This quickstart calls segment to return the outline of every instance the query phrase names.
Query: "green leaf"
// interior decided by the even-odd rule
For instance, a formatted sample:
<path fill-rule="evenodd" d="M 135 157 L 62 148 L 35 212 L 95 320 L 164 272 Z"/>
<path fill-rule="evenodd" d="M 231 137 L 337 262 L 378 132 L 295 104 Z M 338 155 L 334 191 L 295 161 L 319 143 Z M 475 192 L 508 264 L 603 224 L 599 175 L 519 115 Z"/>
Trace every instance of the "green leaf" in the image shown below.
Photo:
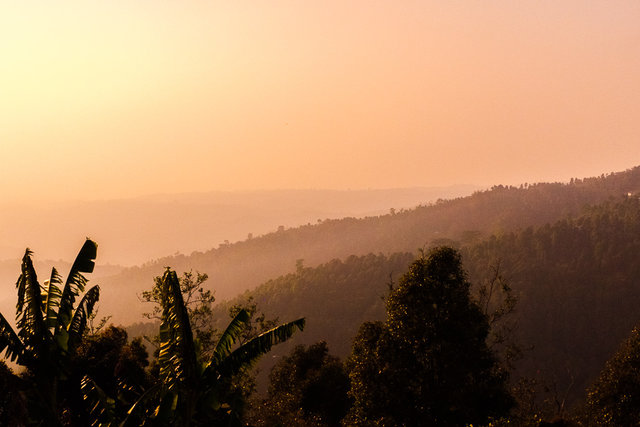
<path fill-rule="evenodd" d="M 89 405 L 89 413 L 91 420 L 91 426 L 109 426 L 115 423 L 115 400 L 107 395 L 91 378 L 85 375 L 81 381 L 81 391 L 83 396 L 83 400 Z"/>
<path fill-rule="evenodd" d="M 136 413 L 140 411 L 144 411 L 144 404 L 150 400 L 158 396 L 162 389 L 162 384 L 156 384 L 144 392 L 127 411 L 127 415 L 120 425 L 121 426 L 125 426 L 134 421 Z"/>
<path fill-rule="evenodd" d="M 19 331 L 18 334 L 27 349 L 34 350 L 32 351 L 41 358 L 46 350 L 45 344 L 48 331 L 44 322 L 42 310 L 43 307 L 41 290 L 31 258 L 32 251 L 27 249 L 23 258 L 21 266 L 22 271 L 16 285 L 18 289 L 18 300 L 16 316 L 16 324 Z"/>
<path fill-rule="evenodd" d="M 247 342 L 235 350 L 220 362 L 218 366 L 212 365 L 209 368 L 215 369 L 221 376 L 230 376 L 236 374 L 243 368 L 251 365 L 256 362 L 258 358 L 271 350 L 272 346 L 284 342 L 290 338 L 296 330 L 303 331 L 305 324 L 305 319 L 301 318 L 274 328 L 261 334 L 257 337 Z M 211 372 L 207 372 L 206 375 L 208 381 L 212 380 Z"/>
<path fill-rule="evenodd" d="M 92 315 L 93 309 L 99 298 L 100 292 L 100 288 L 96 285 L 89 289 L 85 294 L 78 305 L 68 330 L 69 339 L 68 344 L 68 350 L 74 350 L 79 343 L 83 335 L 86 328 L 88 318 Z"/>
<path fill-rule="evenodd" d="M 59 285 L 62 285 L 62 278 L 53 266 L 50 279 L 44 282 L 44 285 L 46 289 L 45 299 L 45 306 L 43 311 L 45 316 L 45 321 L 47 328 L 54 328 L 57 323 L 57 312 L 56 308 L 58 308 L 62 292 Z"/>
<path fill-rule="evenodd" d="M 153 417 L 156 425 L 169 425 L 170 422 L 177 407 L 179 397 L 177 393 L 167 392 L 162 398 L 160 403 L 156 409 Z"/>
<path fill-rule="evenodd" d="M 19 364 L 24 364 L 25 347 L 22 342 L 9 323 L 1 313 L 0 315 L 0 353 L 5 350 L 5 356 L 9 358 L 12 362 L 17 360 Z"/>
<path fill-rule="evenodd" d="M 230 323 L 220 337 L 213 354 L 212 361 L 215 365 L 219 364 L 231 351 L 233 345 L 243 331 L 250 319 L 250 315 L 246 310 L 242 309 L 237 314 Z"/>
<path fill-rule="evenodd" d="M 67 329 L 71 320 L 72 312 L 76 297 L 84 290 L 87 280 L 81 273 L 89 273 L 93 272 L 97 250 L 97 244 L 91 240 L 87 239 L 78 254 L 69 272 L 60 300 L 57 322 L 56 333 L 61 329 Z"/>
<path fill-rule="evenodd" d="M 77 273 L 92 273 L 94 269 L 95 265 L 95 260 L 97 256 L 97 244 L 92 240 L 87 238 L 83 246 L 79 252 L 70 271 L 69 277 L 73 276 Z"/>
<path fill-rule="evenodd" d="M 188 382 L 193 385 L 198 381 L 199 373 L 196 350 L 187 310 L 184 304 L 178 277 L 174 271 L 167 269 L 162 279 L 161 285 L 163 310 L 160 328 L 160 347 L 158 359 L 160 367 L 160 377 L 170 390 L 179 382 Z"/>

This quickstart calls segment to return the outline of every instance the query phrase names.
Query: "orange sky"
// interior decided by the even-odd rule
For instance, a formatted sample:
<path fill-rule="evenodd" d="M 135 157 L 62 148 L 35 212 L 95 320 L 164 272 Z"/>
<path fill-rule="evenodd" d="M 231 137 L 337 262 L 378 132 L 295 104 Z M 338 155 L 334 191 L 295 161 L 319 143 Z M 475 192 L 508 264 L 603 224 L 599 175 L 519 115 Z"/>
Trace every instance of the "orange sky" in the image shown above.
<path fill-rule="evenodd" d="M 0 7 L 0 191 L 3 201 L 126 197 L 157 192 L 287 188 L 380 188 L 471 183 L 480 185 L 562 179 L 623 169 L 640 164 L 640 5 L 639 1 L 399 1 L 216 1 L 97 0 L 53 1 L 4 1 Z"/>

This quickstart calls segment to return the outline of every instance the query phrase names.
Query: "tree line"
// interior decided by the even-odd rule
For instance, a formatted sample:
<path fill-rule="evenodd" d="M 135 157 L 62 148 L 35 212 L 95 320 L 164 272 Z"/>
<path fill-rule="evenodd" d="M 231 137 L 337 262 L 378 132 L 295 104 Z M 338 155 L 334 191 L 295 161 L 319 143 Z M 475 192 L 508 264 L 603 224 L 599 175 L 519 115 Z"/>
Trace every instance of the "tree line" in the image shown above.
<path fill-rule="evenodd" d="M 514 362 L 514 380 L 525 379 L 518 386 L 520 395 L 536 395 L 529 406 L 546 417 L 563 416 L 586 401 L 589 388 L 598 377 L 605 363 L 640 321 L 637 310 L 640 294 L 637 284 L 640 262 L 640 200 L 636 197 L 627 197 L 585 208 L 581 213 L 550 224 L 499 234 L 472 244 L 451 240 L 446 242 L 460 250 L 476 296 L 479 285 L 490 279 L 494 267 L 499 264 L 501 274 L 519 301 L 510 319 L 517 327 L 512 331 L 522 350 L 522 357 Z M 389 283 L 394 283 L 416 257 L 408 252 L 388 255 L 370 255 L 331 261 L 314 268 L 304 267 L 295 272 L 270 281 L 234 301 L 253 299 L 271 316 L 297 316 L 304 309 L 310 324 L 307 331 L 293 339 L 294 343 L 310 345 L 324 339 L 337 357 L 348 358 L 358 326 L 365 320 L 383 320 L 385 315 L 384 302 L 380 297 L 387 292 Z M 287 343 L 287 348 L 275 350 L 281 357 L 291 346 Z M 268 372 L 272 365 L 264 363 L 262 372 Z M 226 310 L 222 304 L 215 310 Z"/>
<path fill-rule="evenodd" d="M 326 342 L 295 347 L 272 368 L 267 398 L 255 397 L 250 369 L 259 357 L 303 327 L 304 318 L 281 325 L 256 311 L 255 305 L 228 307 L 232 320 L 220 327 L 210 322 L 212 297 L 201 287 L 207 276 L 179 275 L 169 268 L 155 282 L 146 299 L 158 305 L 149 315 L 158 317 L 157 351 L 151 361 L 140 338 L 130 341 L 122 328 L 96 323 L 92 313 L 101 288 L 94 286 L 87 289 L 85 274 L 92 272 L 98 246 L 87 239 L 64 282 L 55 268 L 41 286 L 27 249 L 17 284 L 18 301 L 15 331 L 5 317 L 0 317 L 0 348 L 8 359 L 25 368 L 16 374 L 5 365 L 0 373 L 2 396 L 0 423 L 8 425 L 506 425 L 539 425 L 553 415 L 564 417 L 559 422 L 589 425 L 634 425 L 637 415 L 634 404 L 637 392 L 637 331 L 633 332 L 588 391 L 587 403 L 574 413 L 542 412 L 538 403 L 526 400 L 535 390 L 520 381 L 507 352 L 497 344 L 505 343 L 495 319 L 512 311 L 515 301 L 498 268 L 488 283 L 475 292 L 462 261 L 476 257 L 490 260 L 491 248 L 509 249 L 518 260 L 516 247 L 496 245 L 502 238 L 507 242 L 524 241 L 531 259 L 549 260 L 549 253 L 560 259 L 563 250 L 575 255 L 577 246 L 584 246 L 577 258 L 620 267 L 627 261 L 620 259 L 625 236 L 633 236 L 640 209 L 637 198 L 619 204 L 611 203 L 592 208 L 588 215 L 515 235 L 503 235 L 473 248 L 435 247 L 412 260 L 410 255 L 354 257 L 347 263 L 335 262 L 326 268 L 349 270 L 345 265 L 359 264 L 350 274 L 360 271 L 386 281 L 386 298 L 376 297 L 383 312 L 381 318 L 361 320 L 345 362 L 330 354 Z M 291 287 L 305 289 L 306 279 L 319 270 L 306 268 L 300 259 Z M 589 249 L 582 233 L 594 237 L 615 234 L 617 240 Z M 379 266 L 379 260 L 390 261 L 387 277 Z M 352 293 L 354 301 L 371 295 Z M 633 237 L 626 250 L 639 242 Z M 549 273 L 542 269 L 535 278 Z"/>
<path fill-rule="evenodd" d="M 113 277 L 104 278 L 103 282 L 114 294 L 129 298 L 132 306 L 136 303 L 135 292 L 141 293 L 150 281 L 168 264 L 178 271 L 198 270 L 206 272 L 215 280 L 217 296 L 221 300 L 235 297 L 241 291 L 252 289 L 268 280 L 291 272 L 297 259 L 304 259 L 307 266 L 316 266 L 336 258 L 345 259 L 352 255 L 361 256 L 374 253 L 414 252 L 437 239 L 452 239 L 466 245 L 478 243 L 494 234 L 513 232 L 529 227 L 538 227 L 554 223 L 570 215 L 579 216 L 585 206 L 601 204 L 613 197 L 617 200 L 640 191 L 640 166 L 627 171 L 594 178 L 576 179 L 569 183 L 540 183 L 520 187 L 500 186 L 465 197 L 435 202 L 387 215 L 317 221 L 314 217 L 309 224 L 263 235 L 205 251 L 162 258 L 138 267 L 132 267 Z M 105 289 L 101 306 L 128 324 L 138 320 L 140 314 L 120 308 L 119 300 Z M 245 268 L 247 259 L 251 259 L 253 268 Z"/>
<path fill-rule="evenodd" d="M 32 253 L 28 248 L 22 260 L 21 273 L 17 282 L 16 332 L 4 316 L 0 316 L 0 352 L 25 369 L 17 376 L 4 364 L 2 381 L 4 400 L 0 416 L 3 425 L 41 425 L 64 426 L 110 425 L 183 425 L 240 424 L 241 407 L 232 398 L 231 379 L 241 374 L 274 345 L 285 341 L 297 330 L 302 330 L 305 322 L 303 318 L 277 326 L 239 344 L 238 340 L 250 322 L 250 314 L 241 308 L 218 337 L 210 355 L 203 353 L 193 331 L 179 278 L 169 267 L 155 285 L 161 310 L 157 355 L 151 369 L 145 370 L 148 356 L 139 339 L 128 344 L 123 329 L 111 327 L 102 332 L 92 333 L 87 327 L 100 291 L 98 286 L 89 287 L 75 307 L 76 298 L 83 294 L 87 281 L 84 274 L 93 272 L 97 250 L 95 242 L 87 240 L 80 251 L 65 282 L 54 267 L 48 280 L 40 284 L 32 262 Z"/>

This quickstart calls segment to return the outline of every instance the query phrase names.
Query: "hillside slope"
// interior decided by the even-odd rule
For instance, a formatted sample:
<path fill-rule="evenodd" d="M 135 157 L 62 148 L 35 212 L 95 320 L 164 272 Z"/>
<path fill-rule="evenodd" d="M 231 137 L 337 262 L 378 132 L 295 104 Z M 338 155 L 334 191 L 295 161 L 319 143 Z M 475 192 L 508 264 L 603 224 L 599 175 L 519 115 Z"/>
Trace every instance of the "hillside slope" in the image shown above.
<path fill-rule="evenodd" d="M 471 186 L 458 185 L 446 187 L 355 190 L 290 190 L 215 192 L 164 194 L 127 199 L 80 201 L 64 201 L 42 204 L 16 204 L 0 201 L 0 259 L 17 259 L 23 255 L 25 246 L 33 248 L 41 259 L 74 256 L 78 243 L 88 236 L 100 244 L 98 262 L 134 266 L 156 258 L 178 253 L 190 253 L 196 250 L 207 250 L 225 241 L 232 242 L 246 239 L 248 235 L 258 236 L 277 230 L 279 226 L 294 227 L 321 219 L 386 214 L 392 208 L 410 208 L 426 201 L 468 195 L 478 188 Z"/>
<path fill-rule="evenodd" d="M 151 286 L 153 277 L 160 275 L 167 265 L 179 271 L 196 270 L 210 274 L 209 286 L 214 289 L 219 300 L 230 298 L 267 280 L 295 270 L 296 260 L 303 259 L 306 266 L 316 266 L 331 259 L 373 253 L 414 252 L 433 242 L 455 239 L 467 245 L 476 242 L 487 236 L 554 222 L 569 215 L 577 215 L 588 205 L 598 204 L 611 198 L 618 199 L 640 190 L 640 166 L 627 171 L 600 177 L 572 181 L 567 184 L 556 183 L 525 185 L 518 188 L 498 186 L 471 196 L 432 204 L 381 216 L 324 221 L 291 229 L 284 229 L 259 237 L 201 252 L 163 258 L 139 267 L 128 268 L 118 275 L 102 280 L 104 292 L 100 302 L 104 314 L 113 314 L 117 322 L 128 323 L 140 320 L 141 307 L 135 295 Z"/>
<path fill-rule="evenodd" d="M 640 214 L 640 198 L 629 197 L 617 202 L 607 202 L 587 209 L 582 215 L 561 220 L 556 223 L 493 236 L 479 243 L 461 247 L 464 265 L 476 287 L 490 276 L 492 266 L 498 265 L 519 298 L 515 316 L 519 325 L 517 339 L 523 347 L 529 348 L 519 365 L 520 372 L 533 377 L 539 375 L 556 384 L 559 390 L 568 390 L 570 397 L 577 398 L 594 379 L 619 344 L 640 321 Z M 386 294 L 390 280 L 395 280 L 413 259 L 413 254 L 401 253 L 388 256 L 380 255 L 352 256 L 342 261 L 335 260 L 314 268 L 302 268 L 295 272 L 270 281 L 226 304 L 219 305 L 213 314 L 216 319 L 226 319 L 227 305 L 246 301 L 250 296 L 267 315 L 286 320 L 306 315 L 308 328 L 289 345 L 327 341 L 332 352 L 343 357 L 349 354 L 351 342 L 360 324 L 366 320 L 378 320 L 384 317 L 384 306 L 380 296 Z M 289 347 L 275 350 L 274 356 L 283 355 Z M 460 247 L 461 242 L 448 242 Z"/>

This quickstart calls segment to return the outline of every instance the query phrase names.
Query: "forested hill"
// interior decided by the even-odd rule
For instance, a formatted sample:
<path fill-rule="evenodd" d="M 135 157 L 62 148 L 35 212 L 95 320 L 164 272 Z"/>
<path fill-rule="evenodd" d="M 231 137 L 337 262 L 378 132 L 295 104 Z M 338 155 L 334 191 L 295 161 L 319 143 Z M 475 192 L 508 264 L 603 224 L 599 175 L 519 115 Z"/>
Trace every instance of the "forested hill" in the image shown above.
<path fill-rule="evenodd" d="M 463 251 L 466 264 L 472 277 L 481 277 L 489 260 L 500 260 L 503 270 L 521 296 L 518 309 L 522 342 L 534 346 L 534 350 L 524 364 L 531 371 L 542 367 L 565 387 L 573 386 L 572 392 L 582 392 L 595 376 L 620 343 L 640 321 L 640 202 L 637 195 L 618 202 L 610 201 L 590 208 L 581 216 L 536 228 L 528 228 L 517 233 L 507 233 L 499 237 L 494 237 Z"/>
<path fill-rule="evenodd" d="M 414 252 L 419 248 L 441 239 L 451 239 L 470 244 L 490 235 L 553 222 L 570 215 L 577 215 L 588 205 L 622 197 L 640 191 L 640 166 L 627 171 L 585 179 L 572 179 L 570 183 L 546 183 L 516 187 L 495 186 L 490 190 L 476 193 L 471 196 L 432 204 L 381 216 L 329 220 L 292 229 L 283 229 L 273 233 L 186 256 L 180 255 L 163 258 L 139 267 L 130 268 L 118 275 L 102 280 L 103 290 L 100 306 L 103 314 L 113 314 L 115 320 L 125 323 L 138 321 L 141 308 L 135 295 L 151 286 L 153 277 L 161 275 L 164 267 L 170 266 L 178 271 L 196 270 L 208 273 L 210 277 L 209 284 L 216 292 L 218 299 L 230 298 L 271 278 L 294 271 L 297 260 L 304 259 L 304 265 L 313 266 L 337 258 L 374 253 Z"/>
<path fill-rule="evenodd" d="M 533 377 L 542 378 L 559 390 L 559 396 L 579 397 L 593 380 L 620 343 L 640 321 L 640 202 L 637 197 L 630 197 L 617 202 L 607 202 L 590 208 L 582 215 L 539 227 L 532 227 L 491 237 L 479 243 L 461 248 L 464 265 L 474 286 L 491 276 L 491 268 L 499 262 L 501 272 L 512 286 L 519 300 L 515 313 L 519 326 L 516 336 L 523 347 L 531 347 L 520 363 L 520 372 Z M 242 302 L 251 297 L 268 316 L 290 319 L 306 315 L 308 328 L 287 346 L 326 340 L 332 352 L 346 357 L 358 326 L 365 320 L 378 320 L 384 318 L 384 305 L 380 297 L 388 292 L 388 283 L 403 273 L 413 258 L 413 254 L 399 253 L 388 256 L 381 255 L 351 256 L 342 261 L 334 260 L 314 268 L 300 268 L 295 272 L 270 281 L 230 302 L 217 307 L 213 317 L 228 322 L 226 311 L 229 304 Z M 285 354 L 288 347 L 277 348 L 274 354 Z"/>

